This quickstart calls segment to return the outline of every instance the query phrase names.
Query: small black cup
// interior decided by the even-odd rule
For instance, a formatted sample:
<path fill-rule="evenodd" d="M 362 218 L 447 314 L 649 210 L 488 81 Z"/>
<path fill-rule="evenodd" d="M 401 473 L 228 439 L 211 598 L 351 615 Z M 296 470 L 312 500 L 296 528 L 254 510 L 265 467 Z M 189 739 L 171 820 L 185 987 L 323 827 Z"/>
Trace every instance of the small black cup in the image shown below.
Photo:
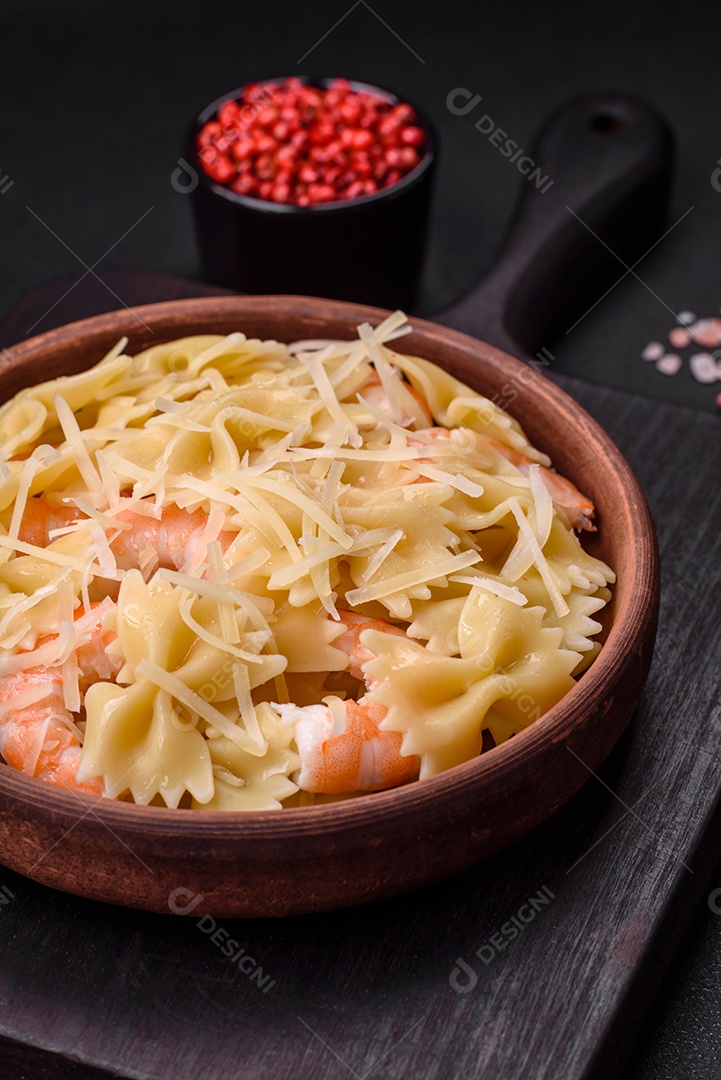
<path fill-rule="evenodd" d="M 186 157 L 199 176 L 192 195 L 197 233 L 206 280 L 247 293 L 281 293 L 311 295 L 359 302 L 391 308 L 411 308 L 417 294 L 423 262 L 437 140 L 432 125 L 411 102 L 426 137 L 425 152 L 419 164 L 396 184 L 356 199 L 299 207 L 239 195 L 211 180 L 198 160 L 196 140 L 199 131 L 225 101 L 239 98 L 241 89 L 224 94 L 201 110 L 189 134 Z M 393 105 L 406 100 L 373 85 L 350 81 L 351 90 L 374 93 Z M 332 80 L 304 78 L 303 82 L 325 89 Z M 283 79 L 257 80 L 278 85 Z"/>

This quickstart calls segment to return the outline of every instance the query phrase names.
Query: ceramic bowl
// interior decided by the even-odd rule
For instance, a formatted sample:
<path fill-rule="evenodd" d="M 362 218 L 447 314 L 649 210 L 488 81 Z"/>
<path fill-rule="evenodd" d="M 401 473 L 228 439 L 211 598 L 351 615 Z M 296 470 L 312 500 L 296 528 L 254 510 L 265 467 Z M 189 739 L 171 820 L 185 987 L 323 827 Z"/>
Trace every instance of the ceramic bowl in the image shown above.
<path fill-rule="evenodd" d="M 632 470 L 611 440 L 588 414 L 552 382 L 515 359 L 471 337 L 425 321 L 412 319 L 413 334 L 403 339 L 403 350 L 432 360 L 492 399 L 516 390 L 510 411 L 521 421 L 533 443 L 550 455 L 555 465 L 595 501 L 599 532 L 590 535 L 587 547 L 619 572 L 612 602 L 604 611 L 605 644 L 598 658 L 560 702 L 521 733 L 479 757 L 442 774 L 395 789 L 327 805 L 254 813 L 192 812 L 140 806 L 77 795 L 0 765 L 0 862 L 54 888 L 101 900 L 162 912 L 184 910 L 221 916 L 281 916 L 351 905 L 414 888 L 460 870 L 506 846 L 546 820 L 574 794 L 603 761 L 627 725 L 643 687 L 651 659 L 658 611 L 659 575 L 656 540 L 646 501 Z M 189 334 L 243 332 L 288 341 L 303 338 L 351 338 L 360 322 L 378 323 L 388 312 L 363 306 L 295 296 L 195 298 L 146 306 L 133 313 L 123 309 L 62 327 L 13 347 L 14 358 L 0 367 L 2 392 L 5 399 L 25 385 L 92 366 L 122 335 L 129 337 L 129 352 Z"/>

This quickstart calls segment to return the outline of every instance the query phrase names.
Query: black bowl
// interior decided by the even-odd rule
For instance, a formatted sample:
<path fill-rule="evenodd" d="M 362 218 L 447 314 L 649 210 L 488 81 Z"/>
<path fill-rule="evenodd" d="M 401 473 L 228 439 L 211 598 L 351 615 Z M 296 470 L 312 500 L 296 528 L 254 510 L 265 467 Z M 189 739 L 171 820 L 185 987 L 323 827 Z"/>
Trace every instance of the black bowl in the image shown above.
<path fill-rule="evenodd" d="M 246 293 L 285 293 L 321 296 L 397 308 L 411 308 L 417 294 L 424 254 L 433 171 L 437 152 L 437 139 L 431 123 L 411 102 L 426 137 L 426 150 L 419 164 L 396 184 L 357 199 L 318 204 L 304 208 L 239 195 L 211 180 L 199 162 L 196 144 L 197 133 L 225 101 L 239 98 L 241 88 L 222 95 L 199 112 L 189 134 L 186 157 L 199 176 L 191 195 L 205 279 Z M 372 85 L 350 80 L 350 89 L 374 93 L 392 104 L 408 100 Z M 332 79 L 303 78 L 304 82 L 325 89 Z M 284 80 L 277 78 L 258 82 L 276 84 Z"/>

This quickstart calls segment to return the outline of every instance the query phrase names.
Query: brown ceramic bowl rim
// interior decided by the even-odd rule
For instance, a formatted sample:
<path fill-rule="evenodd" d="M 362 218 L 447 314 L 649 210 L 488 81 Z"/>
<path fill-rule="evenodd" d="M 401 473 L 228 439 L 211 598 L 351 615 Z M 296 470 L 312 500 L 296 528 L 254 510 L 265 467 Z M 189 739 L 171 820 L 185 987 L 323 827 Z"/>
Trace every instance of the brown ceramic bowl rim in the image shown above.
<path fill-rule="evenodd" d="M 437 158 L 438 134 L 431 120 L 415 102 L 391 90 L 361 80 L 347 79 L 352 90 L 371 92 L 386 99 L 393 104 L 406 103 L 411 106 L 426 137 L 426 146 L 422 157 L 415 167 L 395 183 L 370 194 L 344 200 L 336 200 L 304 207 L 289 203 L 283 204 L 239 194 L 216 182 L 207 174 L 198 158 L 196 137 L 204 124 L 214 116 L 222 105 L 237 98 L 247 84 L 220 95 L 197 113 L 188 133 L 188 150 L 193 168 L 197 170 L 198 182 L 214 194 L 238 206 L 260 213 L 287 215 L 337 214 L 372 205 L 400 194 L 420 183 Z M 293 76 L 315 87 L 323 87 L 341 76 L 307 76 Z M 252 81 L 259 84 L 279 84 L 292 76 L 278 76 Z"/>
<path fill-rule="evenodd" d="M 611 439 L 580 405 L 543 375 L 533 371 L 533 392 L 552 404 L 560 423 L 570 423 L 595 442 L 592 452 L 604 454 L 609 480 L 631 500 L 635 521 L 629 532 L 623 567 L 615 567 L 625 587 L 614 591 L 615 612 L 607 639 L 598 657 L 575 685 L 554 707 L 511 739 L 480 756 L 437 775 L 397 788 L 323 805 L 268 811 L 194 811 L 136 805 L 67 791 L 0 765 L 0 792 L 51 813 L 84 810 L 109 827 L 122 825 L 159 836 L 182 833 L 189 841 L 231 836 L 235 829 L 255 842 L 371 827 L 377 814 L 387 822 L 433 800 L 441 811 L 482 785 L 524 768 L 531 756 L 549 741 L 568 744 L 590 708 L 627 666 L 627 661 L 642 650 L 645 625 L 656 583 L 656 568 L 652 560 L 642 558 L 642 552 L 656 549 L 655 531 L 644 496 L 633 472 Z M 204 331 L 193 329 L 194 322 L 216 317 L 219 323 L 235 317 L 241 330 L 244 315 L 265 315 L 270 323 L 278 306 L 299 321 L 328 315 L 376 324 L 390 313 L 383 309 L 324 299 L 285 295 L 281 296 L 224 296 L 164 302 L 100 315 L 49 331 L 11 348 L 11 358 L 0 367 L 0 373 L 15 372 L 66 340 L 70 330 L 79 338 L 97 338 L 100 347 L 115 333 L 132 338 L 141 320 L 149 328 L 172 316 L 181 316 L 188 328 L 175 327 L 173 336 L 145 342 L 141 347 Z M 441 334 L 450 351 L 476 354 L 480 371 L 487 366 L 520 383 L 529 378 L 530 366 L 470 336 L 411 316 L 414 335 Z"/>

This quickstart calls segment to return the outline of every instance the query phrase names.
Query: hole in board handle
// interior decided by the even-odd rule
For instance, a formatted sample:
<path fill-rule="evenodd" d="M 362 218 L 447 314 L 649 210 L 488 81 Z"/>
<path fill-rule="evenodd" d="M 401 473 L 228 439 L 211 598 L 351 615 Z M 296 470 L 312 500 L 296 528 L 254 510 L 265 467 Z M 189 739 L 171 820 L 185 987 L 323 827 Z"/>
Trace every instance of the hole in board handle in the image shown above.
<path fill-rule="evenodd" d="M 609 134 L 614 133 L 620 130 L 624 127 L 624 122 L 622 118 L 611 113 L 605 112 L 600 112 L 592 116 L 590 120 L 590 126 L 596 131 L 602 134 Z"/>

